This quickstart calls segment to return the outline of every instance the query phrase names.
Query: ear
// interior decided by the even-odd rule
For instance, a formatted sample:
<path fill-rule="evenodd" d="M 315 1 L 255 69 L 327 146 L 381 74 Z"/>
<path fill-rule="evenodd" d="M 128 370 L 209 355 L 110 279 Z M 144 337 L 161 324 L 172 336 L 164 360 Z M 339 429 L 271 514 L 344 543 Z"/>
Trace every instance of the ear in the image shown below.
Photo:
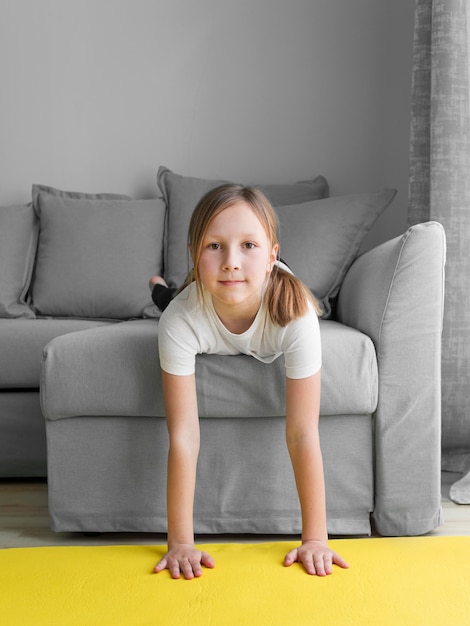
<path fill-rule="evenodd" d="M 279 250 L 279 245 L 277 242 L 272 248 L 269 259 L 269 264 L 268 262 L 267 269 L 268 271 L 272 271 L 274 263 L 276 261 Z"/>

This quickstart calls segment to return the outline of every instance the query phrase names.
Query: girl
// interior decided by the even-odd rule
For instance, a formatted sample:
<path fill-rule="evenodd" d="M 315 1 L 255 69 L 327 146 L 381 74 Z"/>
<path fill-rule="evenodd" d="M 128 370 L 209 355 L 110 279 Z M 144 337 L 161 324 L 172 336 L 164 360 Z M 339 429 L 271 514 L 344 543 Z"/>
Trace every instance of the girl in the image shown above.
<path fill-rule="evenodd" d="M 261 192 L 253 188 L 227 184 L 208 192 L 196 206 L 189 227 L 189 245 L 194 266 L 184 284 L 162 314 L 158 330 L 164 400 L 170 442 L 167 479 L 168 551 L 155 568 L 156 573 L 168 568 L 172 577 L 189 579 L 202 575 L 202 565 L 211 568 L 215 565 L 211 556 L 194 548 L 193 507 L 199 440 L 199 425 L 195 378 L 195 357 L 197 353 L 237 354 L 244 353 L 268 363 L 284 353 L 286 369 L 286 440 L 293 467 L 302 512 L 302 544 L 285 555 L 284 565 L 301 562 L 308 573 L 322 576 L 331 573 L 333 563 L 345 568 L 348 564 L 328 547 L 323 468 L 318 429 L 320 396 L 321 348 L 316 304 L 309 290 L 285 267 L 278 264 L 277 220 L 273 208 Z M 164 281 L 154 276 L 150 281 L 151 288 Z"/>

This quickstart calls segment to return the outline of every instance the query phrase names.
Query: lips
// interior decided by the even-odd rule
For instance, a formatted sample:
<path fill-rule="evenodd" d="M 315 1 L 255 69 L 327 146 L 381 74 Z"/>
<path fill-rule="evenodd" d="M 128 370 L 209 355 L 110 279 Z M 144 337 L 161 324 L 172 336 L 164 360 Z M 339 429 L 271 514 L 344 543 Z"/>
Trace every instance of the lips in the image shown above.
<path fill-rule="evenodd" d="M 244 281 L 238 280 L 227 280 L 225 281 L 219 281 L 221 285 L 229 287 L 243 284 Z"/>

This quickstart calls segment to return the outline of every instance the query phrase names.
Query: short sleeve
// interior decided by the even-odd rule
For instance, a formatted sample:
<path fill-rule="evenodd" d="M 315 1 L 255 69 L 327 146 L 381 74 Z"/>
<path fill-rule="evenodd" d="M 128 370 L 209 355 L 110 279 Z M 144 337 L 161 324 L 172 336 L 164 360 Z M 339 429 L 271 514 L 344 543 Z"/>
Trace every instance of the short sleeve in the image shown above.
<path fill-rule="evenodd" d="M 170 374 L 183 376 L 195 373 L 195 357 L 198 351 L 198 342 L 194 332 L 183 316 L 179 315 L 178 308 L 173 301 L 165 310 L 160 319 L 158 327 L 158 346 L 161 369 Z"/>
<path fill-rule="evenodd" d="M 320 330 L 318 318 L 316 314 L 312 309 L 308 314 L 294 321 L 287 327 L 283 342 L 283 350 L 285 359 L 286 377 L 296 379 L 306 378 L 315 374 L 321 369 L 322 361 L 322 356 Z"/>

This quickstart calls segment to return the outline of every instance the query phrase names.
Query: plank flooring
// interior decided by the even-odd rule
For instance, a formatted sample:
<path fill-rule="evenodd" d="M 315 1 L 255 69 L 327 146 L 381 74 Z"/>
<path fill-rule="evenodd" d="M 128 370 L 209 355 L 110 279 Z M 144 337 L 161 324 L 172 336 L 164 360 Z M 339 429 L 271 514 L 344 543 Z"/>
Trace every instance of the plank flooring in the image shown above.
<path fill-rule="evenodd" d="M 166 540 L 165 535 L 157 534 L 125 533 L 112 533 L 95 536 L 86 536 L 80 533 L 55 533 L 50 530 L 47 500 L 47 485 L 45 480 L 6 480 L 0 480 L 0 548 L 48 546 L 137 544 L 164 544 Z M 448 496 L 450 485 L 459 478 L 458 474 L 443 472 L 442 487 L 442 503 L 444 514 L 444 525 L 429 534 L 433 536 L 470 535 L 470 505 L 458 505 L 452 502 Z M 255 542 L 264 540 L 273 541 L 277 538 L 250 535 L 244 536 L 214 536 L 202 536 L 198 541 L 208 543 L 212 542 L 237 541 Z M 286 535 L 278 538 L 286 541 Z"/>

